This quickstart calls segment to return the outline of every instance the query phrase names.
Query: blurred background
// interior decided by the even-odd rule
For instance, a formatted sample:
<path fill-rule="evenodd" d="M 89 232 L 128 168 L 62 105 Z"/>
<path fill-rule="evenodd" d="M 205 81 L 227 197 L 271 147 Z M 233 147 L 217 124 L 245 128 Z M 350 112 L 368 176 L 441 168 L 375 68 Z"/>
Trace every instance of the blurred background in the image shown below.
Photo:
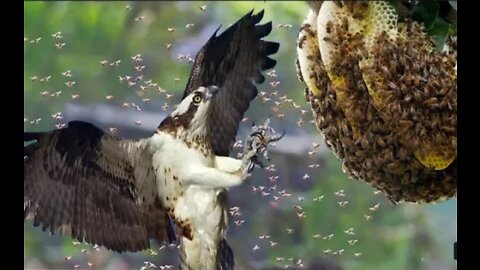
<path fill-rule="evenodd" d="M 197 52 L 220 24 L 224 30 L 253 8 L 255 13 L 265 8 L 264 22 L 272 21 L 273 29 L 267 40 L 281 42 L 280 50 L 273 58 L 278 61 L 275 71 L 269 71 L 265 83 L 258 86 L 260 93 L 247 112 L 237 139 L 242 141 L 248 133 L 253 122 L 261 123 L 270 116 L 274 129 L 285 130 L 286 136 L 270 150 L 271 163 L 267 169 L 256 169 L 247 183 L 230 191 L 230 207 L 239 207 L 232 209 L 227 240 L 234 251 L 236 269 L 282 269 L 286 267 L 307 269 L 434 270 L 457 269 L 453 257 L 453 244 L 456 240 L 457 220 L 456 198 L 433 205 L 420 205 L 405 203 L 393 206 L 385 197 L 363 182 L 348 179 L 342 172 L 340 162 L 326 148 L 322 138 L 312 123 L 311 112 L 303 97 L 304 87 L 298 82 L 294 66 L 296 38 L 300 26 L 309 9 L 304 2 L 172 2 L 24 2 L 24 129 L 31 131 L 60 128 L 70 120 L 87 120 L 107 131 L 123 137 L 136 138 L 149 136 L 180 99 L 189 75 L 191 63 Z M 150 251 L 120 254 L 74 242 L 70 237 L 51 235 L 25 221 L 24 230 L 24 269 L 144 269 L 177 264 L 176 247 L 154 243 Z"/>

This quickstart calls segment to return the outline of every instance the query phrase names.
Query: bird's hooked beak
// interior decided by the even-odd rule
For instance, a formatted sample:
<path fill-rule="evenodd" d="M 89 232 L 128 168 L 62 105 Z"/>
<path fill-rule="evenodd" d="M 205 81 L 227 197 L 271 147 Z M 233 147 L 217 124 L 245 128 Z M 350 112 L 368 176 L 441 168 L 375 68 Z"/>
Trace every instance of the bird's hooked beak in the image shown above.
<path fill-rule="evenodd" d="M 209 86 L 209 88 L 208 86 L 205 94 L 205 98 L 206 100 L 210 100 L 220 89 L 219 87 L 215 86 Z"/>

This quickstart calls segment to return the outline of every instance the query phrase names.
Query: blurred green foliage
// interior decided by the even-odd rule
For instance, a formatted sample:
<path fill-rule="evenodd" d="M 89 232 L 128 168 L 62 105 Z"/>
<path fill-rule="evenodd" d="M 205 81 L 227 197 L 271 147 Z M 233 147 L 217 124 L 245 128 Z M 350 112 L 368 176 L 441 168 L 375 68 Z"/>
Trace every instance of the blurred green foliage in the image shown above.
<path fill-rule="evenodd" d="M 26 130 L 46 130 L 54 128 L 55 121 L 50 115 L 63 110 L 67 102 L 106 104 L 119 107 L 123 102 L 135 102 L 147 110 L 158 111 L 166 101 L 164 96 L 154 91 L 146 92 L 144 97 L 137 96 L 138 86 L 131 87 L 119 82 L 119 76 L 139 76 L 130 57 L 140 53 L 146 68 L 142 73 L 144 80 L 151 79 L 179 99 L 186 83 L 191 65 L 186 61 L 176 61 L 177 55 L 189 53 L 191 58 L 221 23 L 223 30 L 253 8 L 257 11 L 265 9 L 264 22 L 273 20 L 273 31 L 266 39 L 281 42 L 280 50 L 274 57 L 278 62 L 276 68 L 279 96 L 286 94 L 308 112 L 302 128 L 318 136 L 318 142 L 324 143 L 315 128 L 307 122 L 312 119 L 303 97 L 303 87 L 296 78 L 294 62 L 297 32 L 309 8 L 304 2 L 245 1 L 235 2 L 24 2 L 24 36 L 28 39 L 24 43 L 24 109 Z M 393 206 L 380 194 L 374 195 L 373 189 L 362 182 L 348 179 L 342 172 L 339 161 L 329 152 L 324 158 L 325 165 L 314 171 L 306 168 L 313 160 L 306 155 L 292 164 L 279 157 L 272 159 L 280 170 L 280 184 L 293 194 L 291 199 L 273 208 L 268 199 L 258 199 L 258 205 L 241 210 L 245 224 L 239 227 L 232 225 L 228 239 L 235 253 L 237 269 L 264 269 L 289 263 L 288 258 L 302 259 L 306 265 L 315 257 L 328 258 L 345 269 L 393 270 L 400 269 L 457 269 L 452 257 L 452 244 L 456 239 L 456 199 L 436 205 L 404 204 Z M 26 221 L 24 232 L 25 267 L 29 269 L 65 269 L 79 263 L 85 269 L 87 261 L 93 261 L 97 269 L 139 269 L 145 259 L 158 264 L 175 263 L 174 251 L 166 249 L 153 256 L 147 251 L 136 254 L 121 254 L 105 251 L 96 252 L 84 245 L 74 246 L 70 237 L 50 236 Z M 254 120 L 274 114 L 273 106 L 265 106 L 257 102 L 248 113 Z M 282 122 L 287 130 L 301 129 L 294 124 L 301 115 L 288 108 L 284 108 L 287 119 Z M 299 204 L 307 214 L 306 219 L 299 219 L 292 208 Z M 309 188 L 303 187 L 301 176 L 307 171 L 312 175 Z M 257 185 L 268 185 L 268 180 L 255 175 L 250 183 Z M 258 235 L 267 234 L 279 245 L 272 248 L 267 240 L 259 240 Z M 254 195 L 239 188 L 231 192 L 244 192 L 244 201 L 253 200 Z M 110 62 L 121 61 L 118 66 L 100 65 L 103 60 Z M 333 194 L 342 188 L 347 197 L 341 198 Z M 259 91 L 273 91 L 266 83 L 259 87 Z M 70 69 L 73 77 L 66 78 L 60 74 Z M 378 203 L 380 208 L 373 213 L 368 209 Z M 152 98 L 150 103 L 142 105 L 141 98 Z M 347 235 L 344 231 L 354 227 L 354 235 Z M 58 40 L 51 35 L 60 31 L 62 38 Z M 38 124 L 29 124 L 30 120 L 43 118 Z M 67 81 L 76 81 L 72 88 L 65 86 Z M 256 243 L 262 248 L 257 252 L 251 250 Z M 56 49 L 56 43 L 66 43 L 62 49 Z M 346 207 L 339 207 L 338 202 L 347 200 Z M 41 82 L 40 78 L 51 76 L 49 82 Z M 105 95 L 114 95 L 114 100 L 107 101 Z M 351 245 L 346 241 L 358 239 L 357 244 Z M 331 254 L 343 248 L 343 255 Z M 293 234 L 286 233 L 286 228 L 294 228 Z M 313 197 L 322 196 L 322 201 L 313 201 Z M 204 12 L 198 8 L 202 5 L 208 6 Z M 78 99 L 72 100 L 73 93 L 80 95 Z M 58 97 L 49 95 L 62 90 Z M 43 91 L 50 91 L 48 96 L 41 96 Z M 276 257 L 283 257 L 285 261 L 277 262 Z M 367 221 L 365 215 L 371 215 L 373 220 Z M 303 203 L 296 200 L 300 196 L 304 197 Z M 42 37 L 38 43 L 29 41 Z M 195 24 L 190 28 L 186 29 L 185 24 Z M 332 239 L 322 239 L 332 233 Z M 72 260 L 65 260 L 65 256 L 73 256 Z M 84 248 L 88 249 L 84 255 L 80 250 Z M 324 255 L 324 251 L 329 249 L 330 255 Z M 433 25 L 442 24 L 433 19 Z M 315 233 L 322 236 L 318 239 L 314 238 Z M 169 51 L 166 44 L 173 45 Z M 279 24 L 291 26 L 282 28 Z M 170 33 L 167 28 L 175 28 Z"/>

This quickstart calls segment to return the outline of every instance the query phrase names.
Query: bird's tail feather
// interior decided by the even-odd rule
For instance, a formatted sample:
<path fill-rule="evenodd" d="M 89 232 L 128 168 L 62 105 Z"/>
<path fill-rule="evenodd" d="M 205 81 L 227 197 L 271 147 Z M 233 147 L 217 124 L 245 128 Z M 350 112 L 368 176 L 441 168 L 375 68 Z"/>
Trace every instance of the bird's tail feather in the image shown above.
<path fill-rule="evenodd" d="M 218 251 L 217 252 L 217 265 L 218 263 L 217 269 L 220 270 L 233 270 L 234 268 L 234 257 L 233 252 L 229 245 L 228 244 L 224 238 L 220 242 Z"/>

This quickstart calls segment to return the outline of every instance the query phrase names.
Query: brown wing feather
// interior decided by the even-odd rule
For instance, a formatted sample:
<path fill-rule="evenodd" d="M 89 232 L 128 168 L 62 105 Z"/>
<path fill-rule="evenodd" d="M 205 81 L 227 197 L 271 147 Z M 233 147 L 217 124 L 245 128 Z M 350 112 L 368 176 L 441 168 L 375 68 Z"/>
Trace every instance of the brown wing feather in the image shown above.
<path fill-rule="evenodd" d="M 93 244 L 98 244 L 119 252 L 126 251 L 140 251 L 150 247 L 149 239 L 153 238 L 160 242 L 174 240 L 174 232 L 169 218 L 158 199 L 150 155 L 144 149 L 144 143 L 127 140 L 122 140 L 108 134 L 88 123 L 78 121 L 70 122 L 67 128 L 50 132 L 32 133 L 24 133 L 24 141 L 37 141 L 24 148 L 24 188 L 25 218 L 32 217 L 35 226 L 41 225 L 43 230 L 48 230 L 52 233 L 59 231 L 64 234 L 71 234 L 73 238 Z"/>
<path fill-rule="evenodd" d="M 256 25 L 263 18 L 263 10 L 254 16 L 252 10 L 220 35 L 216 36 L 218 29 L 203 47 L 197 55 L 184 93 L 184 97 L 201 86 L 215 85 L 221 89 L 213 98 L 209 118 L 209 135 L 211 145 L 215 154 L 225 156 L 229 155 L 231 145 L 234 141 L 240 122 L 251 101 L 256 97 L 258 92 L 255 84 L 263 83 L 265 79 L 261 71 L 272 68 L 276 65 L 276 61 L 267 56 L 278 52 L 279 47 L 278 43 L 260 40 L 270 33 L 272 28 L 271 22 L 261 25 Z"/>

